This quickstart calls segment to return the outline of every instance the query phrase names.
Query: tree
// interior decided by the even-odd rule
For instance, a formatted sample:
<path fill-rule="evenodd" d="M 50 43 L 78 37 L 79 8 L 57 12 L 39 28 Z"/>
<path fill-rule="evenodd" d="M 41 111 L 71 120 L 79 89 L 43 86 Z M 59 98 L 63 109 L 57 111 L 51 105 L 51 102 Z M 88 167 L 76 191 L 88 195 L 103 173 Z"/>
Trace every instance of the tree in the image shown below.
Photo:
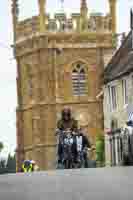
<path fill-rule="evenodd" d="M 2 150 L 3 150 L 4 146 L 2 142 L 0 142 L 0 154 Z"/>
<path fill-rule="evenodd" d="M 0 156 L 0 174 L 2 174 L 6 173 L 6 160 L 2 159 L 1 158 Z M 0 154 L 4 148 L 4 146 L 2 142 L 0 142 Z"/>
<path fill-rule="evenodd" d="M 6 164 L 6 160 L 1 160 L 0 163 L 0 174 L 4 174 L 7 173 Z"/>
<path fill-rule="evenodd" d="M 7 168 L 7 173 L 16 173 L 16 156 L 15 155 L 13 156 L 12 157 L 10 153 L 8 156 L 6 168 Z"/>
<path fill-rule="evenodd" d="M 9 152 L 8 157 L 7 159 L 1 159 L 0 157 L 0 174 L 9 173 L 16 173 L 16 155 L 14 155 L 12 156 Z M 0 142 L 0 154 L 4 148 L 4 146 L 2 142 Z"/>

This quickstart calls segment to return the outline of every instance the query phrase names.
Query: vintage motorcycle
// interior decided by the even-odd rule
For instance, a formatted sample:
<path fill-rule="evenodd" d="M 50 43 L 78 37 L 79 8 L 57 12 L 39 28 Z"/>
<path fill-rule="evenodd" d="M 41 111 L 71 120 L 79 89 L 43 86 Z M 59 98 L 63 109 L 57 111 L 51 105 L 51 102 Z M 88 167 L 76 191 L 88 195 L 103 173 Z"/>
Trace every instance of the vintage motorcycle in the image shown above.
<path fill-rule="evenodd" d="M 74 168 L 74 156 L 72 150 L 72 146 L 74 141 L 73 136 L 71 131 L 67 131 L 69 132 L 66 132 L 64 137 L 63 140 L 63 156 L 62 163 L 64 167 L 64 169 L 69 169 Z"/>
<path fill-rule="evenodd" d="M 86 146 L 83 150 L 80 146 L 78 149 L 77 156 L 77 161 L 76 168 L 83 168 L 88 167 L 88 162 L 87 155 L 88 149 Z"/>
<path fill-rule="evenodd" d="M 69 130 L 62 131 L 58 131 L 58 141 L 62 147 L 62 160 L 61 162 L 64 169 L 69 169 L 74 168 L 74 156 L 72 150 L 72 146 L 74 141 L 72 131 L 68 129 Z"/>

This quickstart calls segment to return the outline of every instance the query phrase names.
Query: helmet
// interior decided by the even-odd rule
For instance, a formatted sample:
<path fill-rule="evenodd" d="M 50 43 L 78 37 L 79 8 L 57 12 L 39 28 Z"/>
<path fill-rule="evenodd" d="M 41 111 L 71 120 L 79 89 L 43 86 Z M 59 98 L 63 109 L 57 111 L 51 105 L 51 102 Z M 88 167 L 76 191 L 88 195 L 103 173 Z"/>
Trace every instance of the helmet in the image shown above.
<path fill-rule="evenodd" d="M 71 119 L 71 109 L 69 108 L 64 108 L 62 111 L 62 118 L 65 119 L 66 115 L 68 119 Z"/>
<path fill-rule="evenodd" d="M 29 160 L 24 160 L 24 162 L 23 163 L 25 167 L 29 167 L 31 163 L 31 161 Z"/>

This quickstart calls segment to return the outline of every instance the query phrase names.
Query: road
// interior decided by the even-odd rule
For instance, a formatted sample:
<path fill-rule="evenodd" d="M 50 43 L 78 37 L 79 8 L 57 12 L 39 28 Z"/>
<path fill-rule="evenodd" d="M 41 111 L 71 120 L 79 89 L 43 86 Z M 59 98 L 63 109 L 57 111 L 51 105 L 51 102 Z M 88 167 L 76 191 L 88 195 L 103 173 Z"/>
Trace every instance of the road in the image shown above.
<path fill-rule="evenodd" d="M 71 170 L 60 170 L 56 171 L 40 172 L 29 174 L 3 175 L 0 176 L 0 200 L 106 200 L 104 199 L 111 200 L 133 200 L 133 168 L 124 167 L 126 168 L 111 168 L 93 169 Z"/>

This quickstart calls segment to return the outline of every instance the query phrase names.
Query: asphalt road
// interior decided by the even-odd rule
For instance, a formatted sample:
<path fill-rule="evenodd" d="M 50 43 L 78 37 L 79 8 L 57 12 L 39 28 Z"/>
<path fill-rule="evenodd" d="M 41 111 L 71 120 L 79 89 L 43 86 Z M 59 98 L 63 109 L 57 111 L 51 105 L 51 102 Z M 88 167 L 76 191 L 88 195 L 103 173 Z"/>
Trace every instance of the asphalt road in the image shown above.
<path fill-rule="evenodd" d="M 45 172 L 41 172 L 29 174 L 3 175 L 0 176 L 0 200 L 106 200 L 104 199 L 111 200 L 133 200 L 133 168 L 124 167 L 126 168 L 111 168 L 93 169 L 71 170 L 62 170 Z"/>

